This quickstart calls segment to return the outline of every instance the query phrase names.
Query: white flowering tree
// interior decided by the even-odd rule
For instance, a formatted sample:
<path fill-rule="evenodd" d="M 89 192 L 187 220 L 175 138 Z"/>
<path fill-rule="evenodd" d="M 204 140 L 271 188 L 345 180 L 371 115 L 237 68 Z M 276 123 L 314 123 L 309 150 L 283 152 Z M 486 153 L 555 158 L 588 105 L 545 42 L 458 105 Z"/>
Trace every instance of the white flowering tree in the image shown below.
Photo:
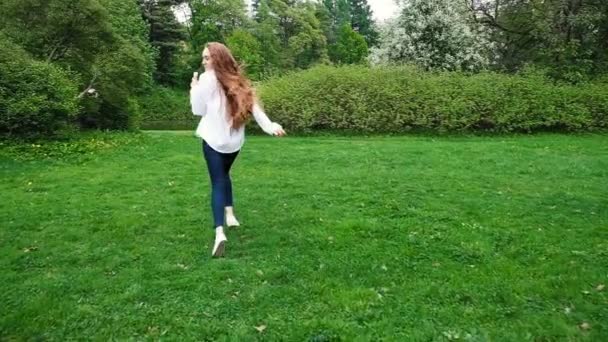
<path fill-rule="evenodd" d="M 413 63 L 426 69 L 443 70 L 477 70 L 485 68 L 491 63 L 494 47 L 487 28 L 475 22 L 469 9 L 464 1 L 446 0 L 401 0 L 401 14 L 396 18 L 385 23 L 380 32 L 380 45 L 372 50 L 369 58 L 372 64 L 399 63 Z"/>

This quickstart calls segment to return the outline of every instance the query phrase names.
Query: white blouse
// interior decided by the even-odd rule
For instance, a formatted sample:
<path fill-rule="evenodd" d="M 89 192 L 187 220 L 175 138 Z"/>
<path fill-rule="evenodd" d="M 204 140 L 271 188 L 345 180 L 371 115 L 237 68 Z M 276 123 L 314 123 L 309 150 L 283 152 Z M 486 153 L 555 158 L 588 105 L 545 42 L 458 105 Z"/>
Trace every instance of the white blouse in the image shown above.
<path fill-rule="evenodd" d="M 240 150 L 245 140 L 244 136 L 245 124 L 238 129 L 232 129 L 228 117 L 228 106 L 227 99 L 214 71 L 208 70 L 199 77 L 198 84 L 193 87 L 190 91 L 190 100 L 193 114 L 202 117 L 196 130 L 196 136 L 205 140 L 210 147 L 221 153 L 232 153 Z M 274 135 L 283 128 L 278 124 L 271 121 L 256 101 L 252 109 L 252 113 L 255 120 L 265 133 L 270 135 Z"/>

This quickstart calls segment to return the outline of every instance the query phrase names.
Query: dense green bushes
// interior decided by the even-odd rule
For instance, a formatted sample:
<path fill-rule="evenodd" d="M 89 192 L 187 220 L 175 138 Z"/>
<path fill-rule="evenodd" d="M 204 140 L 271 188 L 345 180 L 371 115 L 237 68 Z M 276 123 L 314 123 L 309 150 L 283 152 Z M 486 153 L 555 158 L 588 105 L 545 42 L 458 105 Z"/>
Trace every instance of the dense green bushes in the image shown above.
<path fill-rule="evenodd" d="M 140 116 L 140 105 L 137 100 L 139 95 L 152 86 L 152 74 L 155 69 L 154 58 L 157 52 L 149 45 L 149 26 L 144 22 L 138 3 L 133 1 L 111 0 L 80 0 L 76 1 L 46 0 L 5 0 L 0 3 L 0 67 L 1 71 L 0 116 L 0 133 L 21 136 L 50 135 L 66 123 L 72 123 L 76 127 L 110 129 L 136 129 Z"/>
<path fill-rule="evenodd" d="M 191 111 L 188 91 L 179 89 L 157 86 L 150 89 L 150 91 L 144 95 L 138 100 L 141 105 L 142 120 L 140 126 L 144 129 L 193 129 L 200 118 L 193 116 Z"/>
<path fill-rule="evenodd" d="M 538 74 L 512 75 L 489 73 L 466 75 L 459 73 L 425 73 L 412 68 L 404 67 L 369 68 L 356 66 L 340 67 L 319 67 L 266 82 L 259 90 L 266 110 L 273 119 L 283 124 L 287 129 L 299 131 L 326 130 L 339 130 L 363 132 L 404 132 L 416 129 L 446 131 L 486 131 L 501 132 L 550 130 L 581 131 L 604 129 L 608 126 L 608 85 L 602 83 L 579 85 L 555 84 Z"/>
<path fill-rule="evenodd" d="M 291 131 L 308 132 L 319 130 L 358 132 L 397 133 L 415 130 L 451 131 L 522 132 L 545 131 L 594 131 L 608 128 L 608 83 L 596 83 L 573 85 L 555 83 L 539 73 L 530 72 L 518 75 L 487 73 L 468 75 L 460 73 L 430 73 L 407 67 L 370 68 L 357 66 L 340 67 L 320 67 L 263 82 L 258 88 L 265 110 L 272 119 L 279 122 Z M 153 92 L 141 99 L 143 115 L 143 125 L 152 122 L 157 124 L 155 128 L 189 128 L 197 120 L 191 116 L 187 92 L 163 88 L 156 88 Z M 174 123 L 188 123 L 177 127 Z"/>
<path fill-rule="evenodd" d="M 47 62 L 36 61 L 19 47 L 0 34 L 0 134 L 7 135 L 40 135 L 52 133 L 66 125 L 78 113 L 77 87 L 70 79 L 68 74 L 60 68 Z"/>

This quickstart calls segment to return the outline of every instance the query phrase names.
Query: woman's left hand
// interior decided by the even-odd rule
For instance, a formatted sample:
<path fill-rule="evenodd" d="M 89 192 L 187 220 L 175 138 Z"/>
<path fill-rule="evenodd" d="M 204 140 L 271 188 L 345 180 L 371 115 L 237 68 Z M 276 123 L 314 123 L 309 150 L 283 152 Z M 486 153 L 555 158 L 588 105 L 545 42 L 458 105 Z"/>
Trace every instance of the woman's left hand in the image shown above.
<path fill-rule="evenodd" d="M 277 123 L 277 127 L 275 129 L 274 135 L 280 137 L 285 136 L 286 134 L 285 130 L 279 125 Z"/>
<path fill-rule="evenodd" d="M 198 83 L 198 72 L 194 72 L 193 77 L 192 77 L 190 86 L 191 88 L 195 87 Z"/>

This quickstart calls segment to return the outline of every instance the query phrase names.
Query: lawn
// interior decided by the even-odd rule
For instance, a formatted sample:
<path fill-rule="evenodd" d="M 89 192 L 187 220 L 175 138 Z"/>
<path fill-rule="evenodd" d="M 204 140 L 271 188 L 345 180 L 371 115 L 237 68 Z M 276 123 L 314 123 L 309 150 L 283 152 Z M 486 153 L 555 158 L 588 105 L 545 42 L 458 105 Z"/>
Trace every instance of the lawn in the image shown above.
<path fill-rule="evenodd" d="M 210 259 L 213 236 L 208 179 L 199 141 L 189 133 L 158 132 L 141 134 L 99 134 L 80 138 L 82 142 L 15 146 L 3 143 L 0 153 L 0 223 L 1 285 L 0 340 L 146 339 L 179 340 L 398 341 L 419 340 L 526 341 L 608 341 L 608 229 L 608 136 L 542 134 L 489 137 L 453 136 L 352 137 L 326 136 L 273 138 L 250 135 L 232 170 L 236 213 L 243 226 L 229 230 L 226 258 Z"/>

